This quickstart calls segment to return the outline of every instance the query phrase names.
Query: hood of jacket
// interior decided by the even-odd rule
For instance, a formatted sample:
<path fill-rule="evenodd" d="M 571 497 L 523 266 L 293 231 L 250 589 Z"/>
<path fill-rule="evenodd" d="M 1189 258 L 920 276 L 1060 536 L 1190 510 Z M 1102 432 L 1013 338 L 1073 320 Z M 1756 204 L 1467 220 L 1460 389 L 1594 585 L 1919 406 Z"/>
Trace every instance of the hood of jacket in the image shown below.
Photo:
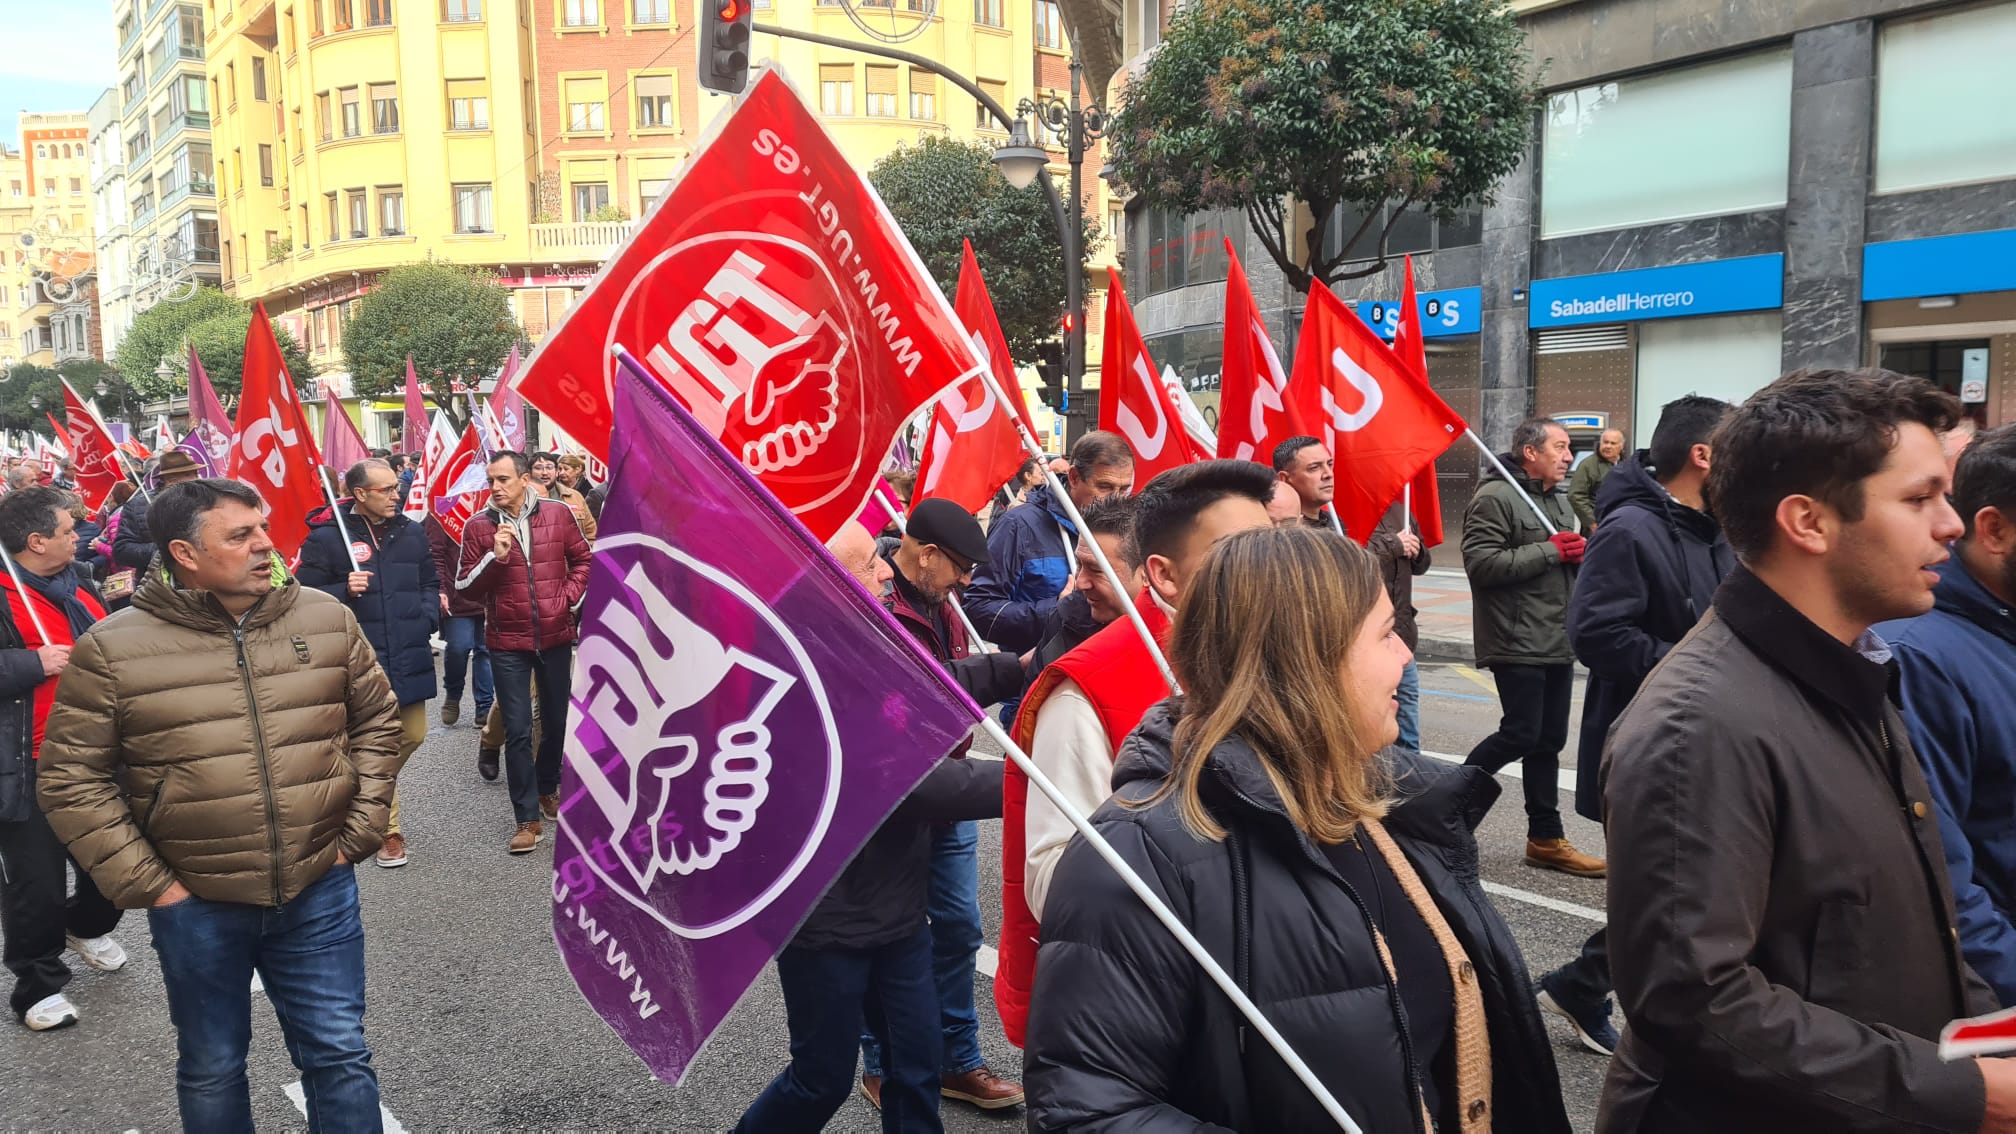
<path fill-rule="evenodd" d="M 1076 529 L 1069 516 L 1049 488 L 1049 483 L 1046 479 L 1029 490 L 1025 497 L 1025 504 L 1034 506 L 1046 512 L 1053 517 L 1067 529 L 1075 533 Z"/>
<path fill-rule="evenodd" d="M 285 562 L 274 552 L 269 560 L 274 588 L 255 604 L 240 621 L 232 619 L 212 592 L 186 587 L 176 582 L 157 554 L 143 583 L 133 600 L 134 606 L 166 621 L 195 631 L 230 634 L 236 626 L 248 630 L 267 625 L 279 619 L 292 609 L 298 593 L 298 585 L 287 572 Z"/>
<path fill-rule="evenodd" d="M 1972 623 L 2008 642 L 2016 643 L 2016 616 L 2012 616 L 2012 607 L 1988 591 L 1966 568 L 1956 549 L 1952 557 L 1935 569 L 1941 579 L 1935 590 L 1935 608 Z"/>
<path fill-rule="evenodd" d="M 1595 513 L 1599 524 L 1624 507 L 1641 508 L 1663 520 L 1676 535 L 1685 533 L 1704 543 L 1713 544 L 1719 536 L 1719 525 L 1708 513 L 1681 504 L 1658 482 L 1653 474 L 1648 450 L 1641 449 L 1616 464 L 1598 492 Z"/>

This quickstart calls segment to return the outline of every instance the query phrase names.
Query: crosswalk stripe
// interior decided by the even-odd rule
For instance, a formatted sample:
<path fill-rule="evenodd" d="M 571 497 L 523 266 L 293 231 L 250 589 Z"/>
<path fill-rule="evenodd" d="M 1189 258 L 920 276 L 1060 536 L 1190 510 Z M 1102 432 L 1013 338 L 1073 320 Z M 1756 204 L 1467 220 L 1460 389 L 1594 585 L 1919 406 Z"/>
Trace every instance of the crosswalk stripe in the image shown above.
<path fill-rule="evenodd" d="M 975 970 L 991 979 L 996 975 L 998 964 L 998 951 L 993 947 L 982 943 L 976 952 L 975 963 Z"/>
<path fill-rule="evenodd" d="M 296 1108 L 305 1117 L 307 1113 L 305 1091 L 301 1082 L 297 1080 L 286 1085 L 282 1089 Z M 406 1128 L 381 1104 L 381 1123 L 385 1134 L 408 1134 Z"/>
<path fill-rule="evenodd" d="M 1482 884 L 1484 890 L 1490 894 L 1547 909 L 1600 924 L 1607 924 L 1607 916 L 1604 911 L 1572 902 L 1508 886 L 1485 879 Z"/>
<path fill-rule="evenodd" d="M 1557 769 L 1557 782 L 1561 789 L 1572 793 L 1577 789 L 1576 771 L 1572 769 Z M 1459 765 L 1465 764 L 1466 756 L 1427 750 L 1423 750 L 1422 755 L 1444 762 Z M 1523 779 L 1523 771 L 1520 764 L 1515 763 L 1502 768 L 1498 774 L 1516 779 Z"/>

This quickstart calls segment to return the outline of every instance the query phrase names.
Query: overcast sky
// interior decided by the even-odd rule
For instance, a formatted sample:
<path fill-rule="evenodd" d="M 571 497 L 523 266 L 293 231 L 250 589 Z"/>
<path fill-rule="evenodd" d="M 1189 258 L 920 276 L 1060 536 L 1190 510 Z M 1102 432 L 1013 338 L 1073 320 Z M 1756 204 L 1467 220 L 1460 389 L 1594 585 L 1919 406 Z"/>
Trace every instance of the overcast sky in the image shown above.
<path fill-rule="evenodd" d="M 106 87 L 116 86 L 116 36 L 109 0 L 0 0 L 0 36 L 7 46 L 0 54 L 0 140 L 18 149 L 18 112 L 88 111 Z"/>

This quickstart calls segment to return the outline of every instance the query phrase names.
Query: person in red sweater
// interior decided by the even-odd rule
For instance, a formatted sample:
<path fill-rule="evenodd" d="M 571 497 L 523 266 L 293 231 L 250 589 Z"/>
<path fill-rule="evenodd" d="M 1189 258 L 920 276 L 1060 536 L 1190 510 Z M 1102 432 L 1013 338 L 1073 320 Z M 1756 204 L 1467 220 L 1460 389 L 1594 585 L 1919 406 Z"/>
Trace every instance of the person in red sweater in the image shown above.
<path fill-rule="evenodd" d="M 1032 684 L 1015 721 L 1014 738 L 1081 812 L 1088 815 L 1108 797 L 1116 750 L 1150 707 L 1171 693 L 1130 619 L 1122 617 L 1049 666 Z M 1157 476 L 1135 498 L 1133 540 L 1147 582 L 1134 603 L 1157 640 L 1164 640 L 1185 588 L 1216 541 L 1236 532 L 1272 526 L 1266 507 L 1277 479 L 1269 467 L 1249 461 L 1217 460 L 1193 463 Z M 1075 832 L 1061 811 L 1042 794 L 1029 792 L 1026 777 L 1011 765 L 1004 776 L 1002 933 L 994 992 L 1007 1038 L 1021 1046 L 1034 972 L 1041 910 L 1053 868 Z"/>

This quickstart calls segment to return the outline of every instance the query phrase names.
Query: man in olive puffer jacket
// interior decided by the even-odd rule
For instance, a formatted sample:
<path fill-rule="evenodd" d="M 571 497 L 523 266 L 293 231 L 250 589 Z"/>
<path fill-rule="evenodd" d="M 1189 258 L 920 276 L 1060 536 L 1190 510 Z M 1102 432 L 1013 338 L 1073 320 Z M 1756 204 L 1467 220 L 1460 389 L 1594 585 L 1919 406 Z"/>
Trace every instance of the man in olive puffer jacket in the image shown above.
<path fill-rule="evenodd" d="M 281 1021 L 318 1128 L 377 1131 L 380 1094 L 363 1035 L 364 952 L 354 864 L 375 853 L 385 834 L 401 739 L 395 697 L 354 616 L 337 600 L 287 579 L 274 554 L 257 492 L 236 481 L 207 478 L 157 493 L 147 518 L 160 555 L 130 607 L 79 636 L 47 723 L 40 761 L 39 799 L 50 824 L 102 892 L 121 908 L 147 908 L 178 1039 L 177 1087 L 182 1124 L 189 1130 L 250 1130 L 253 1124 L 246 1074 L 251 978 L 256 968 Z"/>

